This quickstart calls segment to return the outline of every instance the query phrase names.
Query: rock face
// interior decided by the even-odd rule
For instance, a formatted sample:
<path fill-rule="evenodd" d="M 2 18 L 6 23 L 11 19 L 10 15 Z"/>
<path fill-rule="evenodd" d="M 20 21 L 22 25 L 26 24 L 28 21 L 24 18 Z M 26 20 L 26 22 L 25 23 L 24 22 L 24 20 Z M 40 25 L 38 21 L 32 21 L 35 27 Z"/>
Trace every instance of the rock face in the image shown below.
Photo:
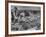
<path fill-rule="evenodd" d="M 12 31 L 24 31 L 24 30 L 32 30 L 32 29 L 39 30 L 41 29 L 41 21 L 40 21 L 42 19 L 40 18 L 41 16 L 40 16 L 40 8 L 34 7 L 34 8 L 37 8 L 37 10 L 35 9 L 33 10 L 32 8 L 33 8 L 32 6 L 31 9 L 28 10 L 28 8 L 30 8 L 30 7 L 26 7 L 26 10 L 24 6 L 20 7 L 13 6 L 13 8 L 11 7 L 11 9 L 12 11 L 11 11 L 11 29 Z M 19 9 L 19 8 L 21 8 Z M 15 7 L 15 8 L 14 7 Z M 32 9 L 32 10 L 31 9 Z"/>

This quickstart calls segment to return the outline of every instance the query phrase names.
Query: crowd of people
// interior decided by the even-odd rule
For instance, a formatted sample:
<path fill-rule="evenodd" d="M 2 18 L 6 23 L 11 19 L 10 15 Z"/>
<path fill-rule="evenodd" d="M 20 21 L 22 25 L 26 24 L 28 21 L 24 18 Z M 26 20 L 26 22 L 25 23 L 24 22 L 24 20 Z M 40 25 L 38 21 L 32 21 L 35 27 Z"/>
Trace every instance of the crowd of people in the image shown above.
<path fill-rule="evenodd" d="M 38 12 L 37 11 L 25 10 L 18 10 L 18 8 L 16 7 L 14 8 L 10 10 L 12 10 L 11 13 L 11 30 L 15 31 L 19 31 L 28 30 L 33 30 L 31 29 L 39 30 L 40 28 L 40 16 L 36 14 L 38 14 Z M 15 9 L 15 10 L 14 11 L 14 9 Z"/>

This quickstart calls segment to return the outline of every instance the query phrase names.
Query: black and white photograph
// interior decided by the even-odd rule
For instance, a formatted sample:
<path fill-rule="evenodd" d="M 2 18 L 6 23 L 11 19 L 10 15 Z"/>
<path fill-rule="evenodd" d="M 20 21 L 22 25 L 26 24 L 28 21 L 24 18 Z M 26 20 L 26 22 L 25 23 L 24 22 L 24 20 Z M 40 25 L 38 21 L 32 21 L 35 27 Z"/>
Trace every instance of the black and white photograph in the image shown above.
<path fill-rule="evenodd" d="M 11 9 L 11 31 L 18 31 L 31 30 L 40 30 L 41 28 L 41 24 L 40 19 L 41 21 L 41 16 L 39 15 L 41 15 L 40 11 L 40 7 L 27 6 L 13 6 L 12 4 Z"/>
<path fill-rule="evenodd" d="M 9 19 L 8 17 L 8 28 L 9 34 L 21 34 L 34 33 L 39 33 L 43 32 L 43 5 L 41 4 L 32 4 L 20 3 L 8 3 L 8 13 L 9 11 L 8 15 Z"/>

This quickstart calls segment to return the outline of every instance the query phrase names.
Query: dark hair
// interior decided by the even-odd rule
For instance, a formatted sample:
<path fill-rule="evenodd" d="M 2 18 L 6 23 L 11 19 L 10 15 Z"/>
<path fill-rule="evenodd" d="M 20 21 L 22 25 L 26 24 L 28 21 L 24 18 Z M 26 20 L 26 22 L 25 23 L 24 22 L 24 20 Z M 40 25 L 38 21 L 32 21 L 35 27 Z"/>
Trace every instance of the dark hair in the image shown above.
<path fill-rule="evenodd" d="M 25 16 L 29 16 L 29 14 L 25 9 L 24 13 L 25 11 Z"/>

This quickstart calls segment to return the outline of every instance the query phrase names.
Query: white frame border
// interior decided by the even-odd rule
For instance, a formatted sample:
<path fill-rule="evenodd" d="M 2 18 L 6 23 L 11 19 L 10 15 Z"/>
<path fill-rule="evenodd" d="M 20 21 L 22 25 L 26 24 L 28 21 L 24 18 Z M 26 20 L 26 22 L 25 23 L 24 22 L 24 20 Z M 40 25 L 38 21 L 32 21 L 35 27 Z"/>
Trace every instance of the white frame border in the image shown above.
<path fill-rule="evenodd" d="M 8 18 L 9 16 L 8 21 L 8 34 L 20 34 L 31 33 L 39 33 L 43 32 L 43 5 L 41 4 L 25 4 L 21 3 L 23 4 L 19 3 L 8 3 L 8 13 L 9 11 Z M 11 15 L 10 17 L 11 13 L 11 5 L 18 6 L 34 6 L 38 7 L 36 6 L 41 7 L 41 30 L 37 30 L 29 31 L 11 31 Z"/>

